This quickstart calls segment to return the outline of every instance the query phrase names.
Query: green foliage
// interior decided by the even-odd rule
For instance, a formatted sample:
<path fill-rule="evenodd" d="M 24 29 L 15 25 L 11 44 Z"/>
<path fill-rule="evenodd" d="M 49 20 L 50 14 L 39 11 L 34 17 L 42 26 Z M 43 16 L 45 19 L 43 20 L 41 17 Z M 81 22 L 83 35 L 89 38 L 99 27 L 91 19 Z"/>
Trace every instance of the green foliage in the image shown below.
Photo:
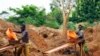
<path fill-rule="evenodd" d="M 65 5 L 64 8 L 68 7 L 66 5 L 68 1 L 69 0 L 61 0 L 63 1 L 59 0 L 52 0 L 52 3 L 50 4 L 51 6 L 51 10 L 52 12 L 51 13 L 53 16 L 57 21 L 60 25 L 61 25 L 63 21 L 62 11 L 61 7 L 62 9 L 61 3 L 64 2 L 63 5 Z"/>
<path fill-rule="evenodd" d="M 73 13 L 72 18 L 71 16 L 70 21 L 77 22 L 77 23 L 82 22 L 88 22 L 93 23 L 95 19 L 96 20 L 100 20 L 100 15 L 99 17 L 100 13 L 100 0 L 76 0 L 76 9 Z"/>
<path fill-rule="evenodd" d="M 85 23 L 84 24 L 84 28 L 86 29 L 88 27 L 92 27 L 96 25 L 96 23 L 91 23 L 87 22 Z"/>
<path fill-rule="evenodd" d="M 96 13 L 96 17 L 99 19 L 96 20 L 100 20 L 100 0 L 95 0 L 96 4 L 96 11 L 95 9 Z"/>
<path fill-rule="evenodd" d="M 17 24 L 17 21 L 19 20 L 13 20 L 13 18 L 14 18 L 18 19 L 15 17 L 10 17 L 12 16 L 8 17 L 11 18 L 6 20 L 9 21 L 13 23 Z"/>
<path fill-rule="evenodd" d="M 59 27 L 62 23 L 63 19 L 62 14 L 62 12 L 60 8 L 61 8 L 60 0 L 53 0 L 53 2 L 51 4 L 51 12 L 47 14 L 46 15 L 45 9 L 36 7 L 37 6 L 31 5 L 22 6 L 22 8 L 10 8 L 10 11 L 14 11 L 13 12 L 17 14 L 13 16 L 8 17 L 10 18 L 8 19 L 7 20 L 16 24 L 22 24 L 22 23 L 24 20 L 26 24 L 31 24 L 37 26 L 45 25 L 46 26 L 54 28 L 59 28 Z M 71 22 L 69 22 L 68 27 L 68 28 L 73 29 L 75 29 L 75 24 L 73 23 L 85 22 L 85 21 L 90 23 L 92 26 L 92 24 L 94 21 L 95 20 L 100 20 L 100 15 L 99 17 L 100 13 L 100 0 L 76 0 L 76 6 L 75 11 L 72 11 L 72 17 L 70 17 L 69 21 L 73 21 Z M 66 4 L 67 0 L 63 2 L 65 3 L 63 4 Z"/>
<path fill-rule="evenodd" d="M 51 8 L 51 10 L 56 7 L 56 8 L 60 8 L 61 6 L 60 0 L 52 0 L 52 3 L 50 4 Z"/>
<path fill-rule="evenodd" d="M 59 28 L 62 23 L 62 13 L 60 9 L 61 8 L 56 7 L 52 7 L 51 10 L 51 12 L 47 14 L 46 19 L 47 17 L 45 25 L 49 27 L 58 28 Z M 53 5 L 52 4 L 52 6 L 53 6 Z"/>
<path fill-rule="evenodd" d="M 27 24 L 31 24 L 37 26 L 45 25 L 46 26 L 53 28 L 59 28 L 60 25 L 58 24 L 61 24 L 61 13 L 60 9 L 56 8 L 54 8 L 51 12 L 46 15 L 45 10 L 46 9 L 40 9 L 35 6 L 31 5 L 25 5 L 27 6 L 22 6 L 22 8 L 17 8 L 13 9 L 15 8 L 11 8 L 9 9 L 15 13 L 17 14 L 14 16 L 9 17 L 9 19 L 7 19 L 7 20 L 16 24 L 22 24 L 24 22 Z"/>
<path fill-rule="evenodd" d="M 60 9 L 55 7 L 55 8 L 52 9 L 52 14 L 51 12 L 52 15 L 61 26 L 63 20 L 62 15 L 62 13 Z"/>
<path fill-rule="evenodd" d="M 55 28 L 59 28 L 60 25 L 59 24 L 55 18 L 56 17 L 53 17 L 52 13 L 49 13 L 46 18 L 47 18 L 45 22 L 45 25 L 49 27 Z"/>
<path fill-rule="evenodd" d="M 32 5 L 28 6 L 30 5 L 25 5 L 27 6 L 22 6 L 22 8 L 17 8 L 13 9 L 15 8 L 10 8 L 10 10 L 14 12 L 18 15 L 20 15 L 20 17 L 24 17 L 33 16 L 34 17 L 38 11 L 39 11 L 37 7 Z"/>
<path fill-rule="evenodd" d="M 1 13 L 0 11 L 0 15 L 6 14 L 10 14 L 6 11 L 2 11 Z"/>
<path fill-rule="evenodd" d="M 87 52 L 88 54 L 89 50 L 86 44 L 84 44 L 83 49 L 86 54 Z"/>
<path fill-rule="evenodd" d="M 39 9 L 35 6 L 31 5 L 25 5 L 27 6 L 22 6 L 22 8 L 17 8 L 13 9 L 15 8 L 11 8 L 9 9 L 15 13 L 17 14 L 14 16 L 9 17 L 8 21 L 10 21 L 17 24 L 22 24 L 22 23 L 24 20 L 26 24 L 32 24 L 36 26 L 40 26 L 44 24 L 45 22 L 45 15 L 46 17 L 45 9 Z M 16 15 L 17 15 L 17 16 L 16 17 Z"/>
<path fill-rule="evenodd" d="M 67 26 L 68 29 L 72 30 L 76 30 L 76 28 L 75 23 L 71 22 L 69 22 Z"/>
<path fill-rule="evenodd" d="M 55 8 L 51 8 L 52 11 L 47 15 L 47 16 L 49 20 L 50 14 L 52 18 L 55 19 L 56 19 L 57 22 L 61 25 L 63 20 L 62 15 L 62 13 L 60 9 L 56 7 Z"/>
<path fill-rule="evenodd" d="M 45 25 L 49 27 L 58 29 L 60 25 L 58 23 L 56 20 L 47 20 Z"/>

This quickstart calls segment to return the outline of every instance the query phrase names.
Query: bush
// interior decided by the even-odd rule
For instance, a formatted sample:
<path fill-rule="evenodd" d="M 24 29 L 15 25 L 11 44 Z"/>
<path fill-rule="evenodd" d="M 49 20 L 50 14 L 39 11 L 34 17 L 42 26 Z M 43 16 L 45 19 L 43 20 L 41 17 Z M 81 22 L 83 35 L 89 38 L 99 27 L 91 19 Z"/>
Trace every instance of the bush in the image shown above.
<path fill-rule="evenodd" d="M 45 26 L 58 29 L 60 25 L 59 24 L 56 20 L 48 20 L 45 22 Z"/>
<path fill-rule="evenodd" d="M 68 29 L 72 30 L 76 30 L 76 28 L 75 23 L 71 22 L 69 22 L 67 26 Z"/>

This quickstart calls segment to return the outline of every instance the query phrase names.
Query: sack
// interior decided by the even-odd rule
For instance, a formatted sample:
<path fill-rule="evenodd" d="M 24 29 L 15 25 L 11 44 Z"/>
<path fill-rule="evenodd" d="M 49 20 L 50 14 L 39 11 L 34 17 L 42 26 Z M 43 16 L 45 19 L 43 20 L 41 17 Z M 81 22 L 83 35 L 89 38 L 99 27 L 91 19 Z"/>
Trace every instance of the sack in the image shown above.
<path fill-rule="evenodd" d="M 67 33 L 67 37 L 70 42 L 76 42 L 77 38 L 78 38 L 76 32 L 74 31 L 68 30 Z"/>
<path fill-rule="evenodd" d="M 6 32 L 6 34 L 9 40 L 16 40 L 17 41 L 18 40 L 15 32 L 12 31 L 12 29 L 8 28 Z"/>

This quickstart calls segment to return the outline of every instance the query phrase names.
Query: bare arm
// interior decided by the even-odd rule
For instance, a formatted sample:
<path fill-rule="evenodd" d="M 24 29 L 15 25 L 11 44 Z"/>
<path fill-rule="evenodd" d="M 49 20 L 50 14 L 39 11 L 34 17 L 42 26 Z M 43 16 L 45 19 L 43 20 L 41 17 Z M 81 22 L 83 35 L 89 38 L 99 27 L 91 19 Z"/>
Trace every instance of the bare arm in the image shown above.
<path fill-rule="evenodd" d="M 12 32 L 19 33 L 23 33 L 20 31 L 14 31 Z"/>

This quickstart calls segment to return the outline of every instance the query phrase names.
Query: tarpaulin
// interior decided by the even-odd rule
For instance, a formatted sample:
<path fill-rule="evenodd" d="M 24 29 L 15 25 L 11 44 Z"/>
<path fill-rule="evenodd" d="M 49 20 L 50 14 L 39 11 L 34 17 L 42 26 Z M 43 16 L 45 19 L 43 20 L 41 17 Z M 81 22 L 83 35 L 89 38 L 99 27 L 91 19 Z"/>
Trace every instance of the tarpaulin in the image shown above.
<path fill-rule="evenodd" d="M 6 34 L 9 40 L 18 40 L 18 39 L 15 32 L 12 31 L 12 29 L 8 28 L 6 32 Z"/>
<path fill-rule="evenodd" d="M 70 42 L 75 42 L 76 41 L 78 37 L 75 31 L 68 30 L 67 33 L 67 37 Z"/>

